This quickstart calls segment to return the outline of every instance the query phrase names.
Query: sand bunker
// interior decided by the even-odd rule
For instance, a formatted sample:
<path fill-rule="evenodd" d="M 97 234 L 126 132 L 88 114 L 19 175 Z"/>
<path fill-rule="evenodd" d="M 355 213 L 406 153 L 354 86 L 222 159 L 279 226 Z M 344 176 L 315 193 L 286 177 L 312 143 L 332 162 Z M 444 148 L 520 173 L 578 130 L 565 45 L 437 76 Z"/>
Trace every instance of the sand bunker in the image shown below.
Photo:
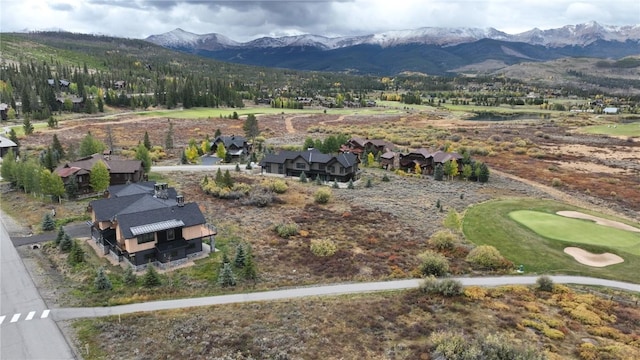
<path fill-rule="evenodd" d="M 557 215 L 573 218 L 583 219 L 593 221 L 597 224 L 612 227 L 623 230 L 635 232 L 640 232 L 640 228 L 638 228 L 619 222 L 598 217 L 574 211 L 558 211 Z"/>
<path fill-rule="evenodd" d="M 614 254 L 608 253 L 598 254 L 594 254 L 580 248 L 574 247 L 568 247 L 564 249 L 564 252 L 573 257 L 574 259 L 582 264 L 594 267 L 603 267 L 615 264 L 622 263 L 624 259 Z"/>

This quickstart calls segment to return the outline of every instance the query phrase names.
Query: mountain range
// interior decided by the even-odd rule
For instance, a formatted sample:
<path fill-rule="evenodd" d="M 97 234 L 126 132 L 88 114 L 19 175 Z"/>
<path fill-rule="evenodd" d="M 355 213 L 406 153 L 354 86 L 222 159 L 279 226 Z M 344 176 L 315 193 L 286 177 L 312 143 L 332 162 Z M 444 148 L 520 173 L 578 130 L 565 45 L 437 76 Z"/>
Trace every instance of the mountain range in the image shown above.
<path fill-rule="evenodd" d="M 418 72 L 436 75 L 441 75 L 466 71 L 488 72 L 522 62 L 546 61 L 566 57 L 588 57 L 617 59 L 628 56 L 640 55 L 640 25 L 610 26 L 591 22 L 583 24 L 569 25 L 555 29 L 541 30 L 536 28 L 519 34 L 510 34 L 491 28 L 450 28 L 428 27 L 412 30 L 392 31 L 369 35 L 345 37 L 328 37 L 310 34 L 281 37 L 264 37 L 245 42 L 237 42 L 223 35 L 215 33 L 200 35 L 177 29 L 163 34 L 150 36 L 145 40 L 164 47 L 229 62 L 269 67 L 289 68 L 303 70 L 335 71 L 368 74 L 392 75 L 403 72 Z"/>

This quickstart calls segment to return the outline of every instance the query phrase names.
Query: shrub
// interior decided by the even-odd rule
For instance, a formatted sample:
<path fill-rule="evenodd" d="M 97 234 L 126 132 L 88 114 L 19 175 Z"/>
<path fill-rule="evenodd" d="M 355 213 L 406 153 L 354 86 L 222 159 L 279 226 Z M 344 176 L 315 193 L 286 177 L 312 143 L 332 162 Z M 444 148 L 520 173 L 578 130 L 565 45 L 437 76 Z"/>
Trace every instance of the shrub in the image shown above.
<path fill-rule="evenodd" d="M 54 230 L 56 226 L 55 221 L 52 215 L 50 215 L 52 214 L 47 212 L 44 216 L 42 222 L 41 227 L 43 231 L 50 231 Z"/>
<path fill-rule="evenodd" d="M 440 250 L 449 250 L 453 249 L 456 238 L 454 234 L 450 231 L 446 230 L 442 230 L 437 232 L 431 236 L 429 240 L 429 244 Z"/>
<path fill-rule="evenodd" d="M 420 271 L 423 276 L 442 276 L 446 275 L 449 270 L 449 265 L 448 261 L 442 254 L 435 252 L 431 250 L 427 250 L 418 256 L 421 261 Z"/>
<path fill-rule="evenodd" d="M 65 233 L 65 234 L 60 243 L 60 250 L 64 252 L 66 252 L 70 251 L 73 245 L 73 242 L 70 236 L 70 235 Z"/>
<path fill-rule="evenodd" d="M 314 197 L 315 202 L 321 204 L 325 204 L 329 202 L 332 196 L 331 190 L 326 188 L 322 188 L 315 192 Z"/>
<path fill-rule="evenodd" d="M 505 267 L 508 263 L 496 248 L 492 246 L 488 245 L 481 245 L 471 250 L 467 256 L 466 259 L 468 262 L 478 267 L 491 269 L 493 270 Z"/>
<path fill-rule="evenodd" d="M 268 189 L 261 188 L 257 188 L 250 192 L 248 198 L 242 203 L 246 205 L 251 205 L 259 207 L 265 207 L 271 204 L 275 199 L 275 197 L 272 192 Z"/>
<path fill-rule="evenodd" d="M 543 137 L 544 135 L 545 134 L 541 131 L 537 131 L 533 134 L 537 137 Z"/>
<path fill-rule="evenodd" d="M 291 236 L 296 235 L 299 233 L 299 229 L 298 224 L 294 223 L 285 223 L 287 224 L 280 223 L 282 224 L 277 224 L 274 228 L 275 232 L 281 237 L 283 238 L 287 238 Z"/>
<path fill-rule="evenodd" d="M 371 178 L 368 178 L 365 185 L 366 188 L 371 188 L 372 186 L 372 182 Z"/>
<path fill-rule="evenodd" d="M 454 210 L 456 209 L 450 209 L 448 213 L 446 218 L 443 221 L 443 225 L 447 228 L 451 230 L 455 231 L 460 229 L 462 223 L 459 214 Z"/>
<path fill-rule="evenodd" d="M 551 183 L 553 187 L 558 187 L 562 186 L 562 181 L 558 178 L 553 178 Z"/>
<path fill-rule="evenodd" d="M 155 269 L 154 266 L 149 263 L 147 267 L 146 271 L 142 279 L 142 285 L 147 288 L 149 288 L 161 285 L 161 280 L 159 275 Z"/>
<path fill-rule="evenodd" d="M 132 267 L 128 266 L 127 267 L 124 272 L 123 277 L 123 282 L 128 285 L 136 285 L 137 283 L 137 277 L 135 273 L 133 271 Z"/>
<path fill-rule="evenodd" d="M 232 269 L 230 263 L 223 263 L 223 265 L 218 278 L 218 284 L 223 287 L 235 286 L 236 284 L 236 279 Z"/>
<path fill-rule="evenodd" d="M 272 191 L 275 193 L 280 194 L 284 193 L 288 190 L 288 186 L 285 181 L 281 180 L 272 180 L 268 182 L 267 187 Z"/>
<path fill-rule="evenodd" d="M 382 179 L 383 182 L 389 182 L 390 180 L 390 179 L 387 174 L 385 174 Z"/>
<path fill-rule="evenodd" d="M 548 292 L 552 292 L 553 290 L 553 281 L 550 277 L 546 276 L 541 276 L 536 280 L 537 288 L 538 290 Z"/>
<path fill-rule="evenodd" d="M 354 184 L 352 179 L 350 179 L 347 186 L 348 189 L 354 189 Z"/>
<path fill-rule="evenodd" d="M 112 288 L 112 284 L 106 275 L 103 268 L 101 267 L 100 267 L 94 280 L 94 286 L 97 290 L 101 291 L 106 290 L 111 290 Z"/>
<path fill-rule="evenodd" d="M 316 256 L 321 257 L 326 257 L 331 256 L 335 254 L 337 250 L 337 245 L 332 240 L 328 239 L 323 239 L 321 240 L 312 240 L 310 247 L 311 252 Z"/>
<path fill-rule="evenodd" d="M 439 288 L 439 293 L 444 296 L 449 297 L 458 296 L 463 294 L 464 289 L 461 282 L 457 280 L 451 279 L 444 279 L 440 281 L 438 288 Z"/>

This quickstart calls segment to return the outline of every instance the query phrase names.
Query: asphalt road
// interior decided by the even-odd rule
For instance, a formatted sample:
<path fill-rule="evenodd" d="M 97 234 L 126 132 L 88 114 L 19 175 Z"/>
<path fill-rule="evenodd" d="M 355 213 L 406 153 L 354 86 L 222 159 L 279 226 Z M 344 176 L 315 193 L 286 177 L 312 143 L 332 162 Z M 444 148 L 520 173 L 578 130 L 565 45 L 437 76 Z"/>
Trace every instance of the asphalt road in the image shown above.
<path fill-rule="evenodd" d="M 74 354 L 47 308 L 29 274 L 11 241 L 6 227 L 0 218 L 0 359 L 14 359 L 18 360 L 75 359 Z"/>
<path fill-rule="evenodd" d="M 90 317 L 98 317 L 134 313 L 193 307 L 252 302 L 280 300 L 299 298 L 351 294 L 412 289 L 418 287 L 421 281 L 420 279 L 409 279 L 405 280 L 362 283 L 352 283 L 296 288 L 291 289 L 239 294 L 149 302 L 110 307 L 78 308 L 61 308 L 52 310 L 52 316 L 56 321 Z M 507 276 L 501 277 L 455 278 L 465 286 L 494 286 L 520 284 L 527 285 L 536 284 L 538 276 Z M 575 284 L 601 286 L 617 288 L 640 293 L 640 285 L 615 281 L 575 276 L 551 276 L 554 283 L 563 284 Z"/>

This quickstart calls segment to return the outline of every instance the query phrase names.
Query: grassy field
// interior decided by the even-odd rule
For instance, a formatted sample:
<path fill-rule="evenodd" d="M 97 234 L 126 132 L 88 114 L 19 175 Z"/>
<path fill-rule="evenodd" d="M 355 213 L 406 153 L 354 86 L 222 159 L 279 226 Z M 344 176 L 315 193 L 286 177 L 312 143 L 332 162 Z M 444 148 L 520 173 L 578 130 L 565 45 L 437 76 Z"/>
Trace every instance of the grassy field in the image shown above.
<path fill-rule="evenodd" d="M 176 109 L 172 110 L 148 111 L 138 112 L 137 115 L 148 116 L 157 116 L 186 119 L 211 118 L 231 117 L 235 111 L 240 116 L 245 116 L 249 114 L 262 115 L 275 115 L 282 114 L 288 116 L 292 116 L 308 114 L 320 114 L 324 113 L 329 114 L 347 115 L 358 114 L 397 114 L 403 112 L 398 109 L 392 108 L 346 108 L 324 109 L 285 109 L 265 107 L 248 107 L 243 109 L 227 108 L 194 108 L 183 110 Z"/>
<path fill-rule="evenodd" d="M 597 125 L 585 127 L 581 128 L 580 131 L 591 134 L 603 134 L 615 136 L 623 136 L 640 137 L 640 122 L 633 122 L 635 123 L 621 124 L 617 124 Z"/>
<path fill-rule="evenodd" d="M 631 232 L 597 224 L 588 220 L 570 218 L 558 215 L 526 210 L 518 210 L 508 214 L 514 220 L 546 238 L 573 243 L 601 246 L 605 246 L 638 255 L 640 255 L 640 233 Z"/>
<path fill-rule="evenodd" d="M 587 210 L 573 207 L 565 204 L 547 200 L 514 198 L 486 202 L 473 206 L 466 211 L 463 223 L 463 231 L 467 239 L 478 245 L 493 245 L 508 259 L 512 261 L 517 265 L 522 264 L 525 268 L 525 273 L 582 275 L 613 279 L 638 283 L 640 280 L 637 275 L 640 271 L 640 256 L 636 253 L 623 252 L 619 248 L 598 244 L 579 242 L 574 239 L 559 240 L 542 236 L 512 219 L 509 214 L 516 211 L 527 210 L 552 215 L 561 210 L 572 210 L 606 218 L 610 217 Z M 612 252 L 622 257 L 626 260 L 622 263 L 602 268 L 595 268 L 580 264 L 562 251 L 566 246 L 576 246 L 594 253 Z M 618 219 L 614 219 L 626 223 L 630 222 Z"/>

